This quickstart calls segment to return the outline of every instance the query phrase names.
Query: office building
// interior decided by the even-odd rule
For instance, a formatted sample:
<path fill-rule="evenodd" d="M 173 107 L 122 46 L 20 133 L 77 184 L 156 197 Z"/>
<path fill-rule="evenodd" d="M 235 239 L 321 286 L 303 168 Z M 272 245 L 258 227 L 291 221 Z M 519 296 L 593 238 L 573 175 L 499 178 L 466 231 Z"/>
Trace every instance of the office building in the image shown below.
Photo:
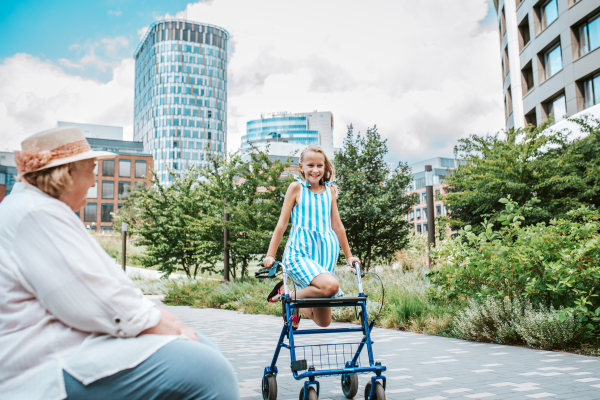
<path fill-rule="evenodd" d="M 566 116 L 580 116 L 586 114 L 600 118 L 600 2 L 596 0 L 494 0 L 498 17 L 506 129 L 523 127 L 529 124 L 539 125 L 554 114 L 555 122 L 559 122 Z"/>
<path fill-rule="evenodd" d="M 151 170 L 153 163 L 152 154 L 145 153 L 142 142 L 122 141 L 123 131 L 122 127 L 118 127 L 67 122 L 59 122 L 57 126 L 78 126 L 83 130 L 88 142 L 93 150 L 100 151 L 108 151 L 118 154 L 117 158 L 98 161 L 94 172 L 97 177 L 94 187 L 88 190 L 86 207 L 76 213 L 87 227 L 93 230 L 113 230 L 111 213 L 117 213 L 130 188 L 136 185 L 151 186 L 151 181 L 145 177 L 151 177 Z"/>
<path fill-rule="evenodd" d="M 427 200 L 425 176 L 425 165 L 431 165 L 433 174 L 433 184 L 434 196 L 441 194 L 446 194 L 444 180 L 450 170 L 454 169 L 459 165 L 459 161 L 452 158 L 447 158 L 437 157 L 409 165 L 412 171 L 413 180 L 406 191 L 406 195 L 416 194 L 418 199 L 416 203 L 409 212 L 408 217 L 409 223 L 413 225 L 413 232 L 420 234 L 426 234 L 428 230 L 427 211 Z M 434 213 L 435 217 L 446 215 L 447 212 L 442 202 L 434 199 Z"/>
<path fill-rule="evenodd" d="M 10 152 L 0 152 L 0 202 L 10 193 L 16 181 L 17 174 L 16 165 L 14 159 L 14 153 Z"/>
<path fill-rule="evenodd" d="M 177 19 L 156 21 L 149 28 L 134 54 L 135 64 L 134 141 L 143 142 L 144 151 L 152 155 L 154 160 L 154 169 L 161 183 L 166 183 L 171 179 L 166 168 L 171 168 L 180 173 L 192 166 L 206 165 L 214 155 L 224 157 L 227 151 L 227 73 L 229 33 L 225 30 L 212 25 Z"/>
<path fill-rule="evenodd" d="M 333 116 L 331 112 L 323 112 L 315 111 L 311 113 L 291 113 L 287 112 L 267 113 L 261 115 L 261 119 L 253 120 L 247 122 L 246 135 L 242 136 L 241 145 L 242 153 L 248 152 L 249 142 L 257 146 L 262 143 L 277 143 L 298 144 L 304 147 L 312 144 L 324 147 L 333 147 Z"/>

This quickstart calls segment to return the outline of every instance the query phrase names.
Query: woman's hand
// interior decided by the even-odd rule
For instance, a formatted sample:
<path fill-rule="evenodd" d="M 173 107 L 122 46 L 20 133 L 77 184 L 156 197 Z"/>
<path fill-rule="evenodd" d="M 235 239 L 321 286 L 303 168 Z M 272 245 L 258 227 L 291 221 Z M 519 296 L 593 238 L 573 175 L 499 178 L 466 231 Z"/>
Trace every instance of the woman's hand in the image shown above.
<path fill-rule="evenodd" d="M 352 267 L 350 268 L 354 268 L 353 262 L 357 262 L 362 265 L 360 261 L 357 257 L 349 257 L 347 260 L 348 264 Z"/>
<path fill-rule="evenodd" d="M 268 256 L 263 260 L 263 264 L 264 268 L 269 268 L 273 265 L 275 261 L 274 257 L 270 256 Z"/>
<path fill-rule="evenodd" d="M 169 335 L 177 335 L 175 336 L 184 335 L 189 339 L 195 341 L 199 341 L 195 332 L 184 324 L 174 315 L 163 309 L 159 308 L 161 315 L 161 319 L 157 325 L 151 328 L 149 328 L 141 332 L 140 335 L 148 334 Z"/>

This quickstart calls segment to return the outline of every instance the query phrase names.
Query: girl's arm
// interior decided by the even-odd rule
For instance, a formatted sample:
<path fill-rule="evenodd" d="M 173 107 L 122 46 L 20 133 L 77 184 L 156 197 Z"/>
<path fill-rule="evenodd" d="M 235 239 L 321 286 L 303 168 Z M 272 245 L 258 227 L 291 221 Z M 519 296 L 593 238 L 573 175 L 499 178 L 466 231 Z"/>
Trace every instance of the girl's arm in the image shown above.
<path fill-rule="evenodd" d="M 288 188 L 285 197 L 279 220 L 272 237 L 267 254 L 267 255 L 263 261 L 264 268 L 270 268 L 275 260 L 275 256 L 282 238 L 287 228 L 290 216 L 300 190 L 301 190 L 300 183 L 296 182 L 292 182 Z"/>
<path fill-rule="evenodd" d="M 340 244 L 344 253 L 346 259 L 349 265 L 353 267 L 352 263 L 356 261 L 360 263 L 360 261 L 357 257 L 353 257 L 350 249 L 346 234 L 346 232 L 340 217 L 337 205 L 337 200 L 335 197 L 332 202 L 332 213 L 331 218 L 332 224 L 332 228 L 338 238 Z"/>

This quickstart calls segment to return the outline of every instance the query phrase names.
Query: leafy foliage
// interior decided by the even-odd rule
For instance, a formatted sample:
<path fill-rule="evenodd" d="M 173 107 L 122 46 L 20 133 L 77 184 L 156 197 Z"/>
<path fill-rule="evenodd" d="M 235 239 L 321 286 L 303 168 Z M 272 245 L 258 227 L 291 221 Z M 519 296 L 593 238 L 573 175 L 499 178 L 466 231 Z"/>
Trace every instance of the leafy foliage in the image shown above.
<path fill-rule="evenodd" d="M 408 241 L 409 227 L 404 217 L 416 200 L 403 194 L 412 178 L 408 165 L 400 164 L 391 172 L 383 160 L 388 151 L 386 141 L 381 139 L 376 127 L 368 130 L 363 138 L 359 133 L 355 138 L 352 125 L 350 125 L 342 150 L 336 154 L 334 163 L 336 168 L 337 182 L 340 192 L 338 201 L 340 216 L 345 227 L 349 243 L 354 255 L 360 258 L 368 270 L 373 259 L 378 258 L 389 261 L 397 250 L 402 249 Z"/>
<path fill-rule="evenodd" d="M 568 132 L 550 130 L 549 125 L 550 121 L 535 128 L 531 126 L 521 129 L 508 131 L 504 139 L 500 135 L 474 136 L 460 140 L 455 149 L 456 157 L 466 162 L 449 175 L 446 182 L 449 186 L 446 195 L 440 196 L 450 212 L 450 222 L 455 229 L 470 225 L 474 231 L 481 232 L 484 219 L 500 211 L 502 207 L 497 200 L 510 196 L 519 206 L 523 206 L 533 198 L 539 198 L 541 206 L 524 210 L 525 223 L 534 225 L 540 222 L 548 222 L 552 219 L 565 217 L 569 211 L 585 204 L 600 204 L 600 188 L 598 184 L 600 168 L 600 120 L 575 120 L 587 136 L 570 141 Z"/>
<path fill-rule="evenodd" d="M 458 232 L 459 239 L 442 244 L 435 249 L 434 256 L 440 267 L 430 273 L 433 284 L 438 285 L 450 298 L 484 298 L 488 296 L 513 299 L 522 295 L 535 303 L 565 309 L 560 314 L 563 321 L 569 314 L 577 314 L 580 321 L 588 323 L 588 329 L 597 329 L 600 321 L 600 299 L 598 295 L 600 288 L 600 212 L 584 207 L 567 213 L 564 218 L 534 225 L 523 226 L 525 213 L 536 215 L 535 199 L 523 207 L 518 207 L 516 202 L 511 199 L 500 199 L 505 208 L 496 219 L 503 227 L 495 230 L 492 221 L 484 220 L 481 233 L 475 235 L 469 225 Z"/>

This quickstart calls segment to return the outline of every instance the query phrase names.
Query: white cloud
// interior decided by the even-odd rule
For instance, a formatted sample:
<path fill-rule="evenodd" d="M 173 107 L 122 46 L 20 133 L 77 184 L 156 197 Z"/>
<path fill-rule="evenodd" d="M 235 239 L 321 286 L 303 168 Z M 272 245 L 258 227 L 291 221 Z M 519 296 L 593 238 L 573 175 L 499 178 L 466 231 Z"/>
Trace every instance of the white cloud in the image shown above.
<path fill-rule="evenodd" d="M 353 123 L 356 131 L 376 124 L 383 137 L 388 139 L 391 161 L 416 160 L 439 155 L 450 155 L 457 139 L 472 134 L 483 134 L 500 130 L 504 125 L 500 64 L 497 32 L 482 28 L 479 22 L 486 16 L 490 2 L 485 0 L 463 0 L 458 3 L 445 0 L 410 2 L 379 0 L 367 2 L 360 0 L 306 0 L 300 5 L 295 2 L 230 0 L 190 4 L 175 16 L 224 27 L 231 35 L 228 105 L 228 133 L 230 148 L 239 147 L 247 120 L 259 118 L 261 111 L 288 110 L 296 112 L 318 110 L 333 111 L 335 119 L 334 144 L 341 145 L 348 124 Z"/>
<path fill-rule="evenodd" d="M 111 15 L 120 16 L 122 13 L 122 11 L 121 11 L 117 9 L 118 10 L 108 10 L 107 14 Z"/>
<path fill-rule="evenodd" d="M 137 30 L 137 34 L 138 34 L 140 40 L 142 40 L 144 37 L 149 28 L 149 26 L 144 26 L 146 27 L 140 28 L 141 29 Z"/>
<path fill-rule="evenodd" d="M 134 59 L 126 59 L 112 69 L 113 77 L 109 82 L 105 83 L 70 74 L 54 64 L 25 54 L 17 54 L 12 57 L 4 59 L 0 67 L 0 140 L 0 149 L 20 150 L 20 142 L 31 134 L 54 127 L 59 120 L 66 121 L 124 126 L 125 138 L 132 139 L 132 130 L 134 71 Z"/>

